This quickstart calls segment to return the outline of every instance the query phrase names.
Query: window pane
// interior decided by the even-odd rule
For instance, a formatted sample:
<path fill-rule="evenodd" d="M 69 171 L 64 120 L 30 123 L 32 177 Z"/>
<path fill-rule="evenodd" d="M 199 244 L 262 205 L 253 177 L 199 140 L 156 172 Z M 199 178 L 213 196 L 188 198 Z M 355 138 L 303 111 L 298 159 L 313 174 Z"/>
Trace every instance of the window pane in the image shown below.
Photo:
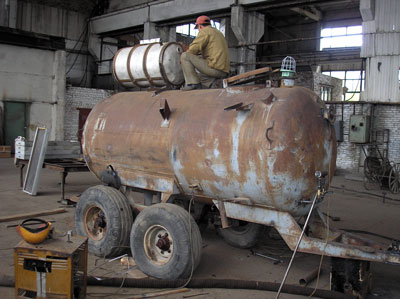
<path fill-rule="evenodd" d="M 320 48 L 321 50 L 325 48 L 331 48 L 331 38 L 323 38 L 322 40 L 321 38 Z"/>
<path fill-rule="evenodd" d="M 332 36 L 342 35 L 346 35 L 346 27 L 340 27 L 336 28 L 332 28 Z"/>
<path fill-rule="evenodd" d="M 358 26 L 352 26 L 332 28 L 325 28 L 321 30 L 321 36 L 322 37 L 320 44 L 320 50 L 328 48 L 353 47 L 361 47 L 362 43 L 362 26 L 356 25 Z"/>
<path fill-rule="evenodd" d="M 345 77 L 345 72 L 343 71 L 332 71 L 331 74 L 331 76 L 339 79 L 344 79 Z"/>
<path fill-rule="evenodd" d="M 359 101 L 360 97 L 360 94 L 358 93 L 346 93 L 345 98 L 346 101 L 350 100 L 351 101 Z"/>
<path fill-rule="evenodd" d="M 348 93 L 349 92 L 359 91 L 360 85 L 360 81 L 358 80 L 346 80 L 345 85 L 348 89 Z"/>
<path fill-rule="evenodd" d="M 183 27 L 181 24 L 181 26 L 177 26 L 176 28 L 176 32 L 179 33 L 183 34 L 182 33 Z"/>
<path fill-rule="evenodd" d="M 189 35 L 194 36 L 195 36 L 195 30 L 196 32 L 195 25 L 196 24 L 190 24 L 190 30 Z"/>
<path fill-rule="evenodd" d="M 332 37 L 331 40 L 331 46 L 332 48 L 341 47 L 346 47 L 346 45 L 347 37 Z"/>
<path fill-rule="evenodd" d="M 183 34 L 189 35 L 189 24 L 185 24 L 184 26 L 183 24 Z"/>
<path fill-rule="evenodd" d="M 347 34 L 358 34 L 362 33 L 362 26 L 351 26 L 347 27 Z"/>
<path fill-rule="evenodd" d="M 347 40 L 346 46 L 349 47 L 360 47 L 362 44 L 362 35 L 356 35 L 354 36 L 349 36 L 346 38 Z"/>
<path fill-rule="evenodd" d="M 360 79 L 360 71 L 347 71 L 346 74 L 346 79 Z"/>
<path fill-rule="evenodd" d="M 321 30 L 321 37 L 327 37 L 331 36 L 332 30 L 331 28 L 325 28 Z"/>

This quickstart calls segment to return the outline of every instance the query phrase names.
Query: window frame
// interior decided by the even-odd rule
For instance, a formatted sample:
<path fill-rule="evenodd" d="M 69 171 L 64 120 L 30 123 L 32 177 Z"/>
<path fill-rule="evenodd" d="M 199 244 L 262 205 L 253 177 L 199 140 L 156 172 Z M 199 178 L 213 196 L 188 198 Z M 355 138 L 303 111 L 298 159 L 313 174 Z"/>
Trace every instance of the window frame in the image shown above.
<path fill-rule="evenodd" d="M 342 88 L 346 87 L 347 89 L 347 82 L 350 82 L 359 81 L 356 85 L 356 86 L 355 90 L 352 90 L 348 89 L 345 94 L 342 94 L 342 101 L 360 101 L 361 93 L 364 89 L 365 85 L 365 70 L 364 72 L 363 70 L 361 75 L 361 70 L 325 70 L 327 71 L 322 71 L 322 74 L 337 78 L 342 80 Z M 331 73 L 339 73 L 339 72 L 344 74 L 343 78 L 339 78 L 335 76 L 336 75 Z M 359 73 L 359 77 L 356 79 L 351 77 L 353 77 L 354 76 L 350 76 L 349 77 L 350 71 L 352 75 L 357 72 Z M 354 99 L 353 99 L 356 94 L 358 94 L 358 100 Z M 349 98 L 346 97 L 349 96 Z"/>
<path fill-rule="evenodd" d="M 348 25 L 344 26 L 340 26 L 321 28 L 320 33 L 319 50 L 321 51 L 325 51 L 331 49 L 351 48 L 352 47 L 361 47 L 363 42 L 363 38 L 362 25 Z M 332 40 L 342 38 L 343 40 L 348 37 L 352 40 L 357 37 L 361 37 L 359 45 L 350 45 L 349 47 L 346 43 L 344 46 L 332 45 Z M 340 29 L 345 29 L 345 34 L 339 34 L 333 35 L 332 32 L 334 30 L 338 30 Z M 356 27 L 361 29 L 361 33 L 349 33 L 348 34 L 349 28 L 351 32 Z M 329 47 L 323 47 L 324 40 L 331 40 L 330 44 L 329 42 Z M 325 35 L 322 31 L 330 29 L 331 31 L 330 35 Z"/>

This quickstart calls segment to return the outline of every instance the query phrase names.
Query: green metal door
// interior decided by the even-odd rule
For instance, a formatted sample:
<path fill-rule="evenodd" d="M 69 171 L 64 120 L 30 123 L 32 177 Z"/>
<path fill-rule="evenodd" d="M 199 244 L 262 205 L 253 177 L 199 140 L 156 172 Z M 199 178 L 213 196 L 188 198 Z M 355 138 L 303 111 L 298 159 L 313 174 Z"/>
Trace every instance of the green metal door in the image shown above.
<path fill-rule="evenodd" d="M 24 136 L 25 138 L 26 114 L 25 103 L 19 102 L 7 102 L 6 100 L 4 107 L 4 112 L 5 118 L 4 116 L 5 136 L 5 145 L 12 145 L 12 152 L 14 152 L 14 141 L 17 136 Z"/>

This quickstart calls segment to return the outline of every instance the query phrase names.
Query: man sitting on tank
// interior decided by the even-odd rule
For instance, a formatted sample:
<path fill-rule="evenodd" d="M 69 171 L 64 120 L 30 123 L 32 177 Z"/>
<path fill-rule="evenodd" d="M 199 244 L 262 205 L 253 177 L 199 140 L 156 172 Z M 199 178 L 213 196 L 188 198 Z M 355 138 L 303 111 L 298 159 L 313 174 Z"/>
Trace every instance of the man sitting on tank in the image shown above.
<path fill-rule="evenodd" d="M 225 78 L 228 76 L 230 67 L 229 53 L 227 43 L 222 33 L 217 29 L 212 27 L 211 24 L 210 18 L 206 16 L 199 16 L 196 21 L 195 28 L 199 30 L 198 35 L 190 45 L 187 51 L 181 54 L 181 63 L 185 80 L 185 84 L 180 90 L 189 90 L 200 89 L 203 87 L 208 88 L 212 87 L 213 82 L 217 79 Z"/>

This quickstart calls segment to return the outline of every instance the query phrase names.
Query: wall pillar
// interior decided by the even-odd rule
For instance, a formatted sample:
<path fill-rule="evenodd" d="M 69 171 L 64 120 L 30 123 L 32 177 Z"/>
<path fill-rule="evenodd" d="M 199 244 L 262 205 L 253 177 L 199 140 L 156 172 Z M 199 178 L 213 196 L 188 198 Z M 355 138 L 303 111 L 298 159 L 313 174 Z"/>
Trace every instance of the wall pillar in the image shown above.
<path fill-rule="evenodd" d="M 64 140 L 64 116 L 65 104 L 66 82 L 66 52 L 62 50 L 54 51 L 53 73 L 52 86 L 52 129 L 50 132 L 49 140 Z"/>
<path fill-rule="evenodd" d="M 160 38 L 161 42 L 167 42 L 176 41 L 176 27 L 174 26 L 157 27 L 155 22 L 145 22 L 144 25 L 144 30 L 143 39 L 151 39 Z"/>
<path fill-rule="evenodd" d="M 245 12 L 243 6 L 237 5 L 239 6 L 232 6 L 231 11 L 231 28 L 239 44 L 254 43 L 258 42 L 264 34 L 264 15 L 256 12 Z M 238 68 L 238 73 L 241 73 L 255 69 L 256 55 L 256 46 L 247 46 L 245 47 L 240 47 L 233 50 L 238 62 L 241 63 Z"/>
<path fill-rule="evenodd" d="M 8 27 L 12 28 L 16 28 L 17 10 L 18 5 L 18 1 L 16 0 L 0 0 L 0 26 Z"/>
<path fill-rule="evenodd" d="M 148 21 L 144 23 L 144 31 L 143 38 L 144 40 L 158 38 L 159 36 L 159 34 L 156 29 L 156 24 Z"/>

